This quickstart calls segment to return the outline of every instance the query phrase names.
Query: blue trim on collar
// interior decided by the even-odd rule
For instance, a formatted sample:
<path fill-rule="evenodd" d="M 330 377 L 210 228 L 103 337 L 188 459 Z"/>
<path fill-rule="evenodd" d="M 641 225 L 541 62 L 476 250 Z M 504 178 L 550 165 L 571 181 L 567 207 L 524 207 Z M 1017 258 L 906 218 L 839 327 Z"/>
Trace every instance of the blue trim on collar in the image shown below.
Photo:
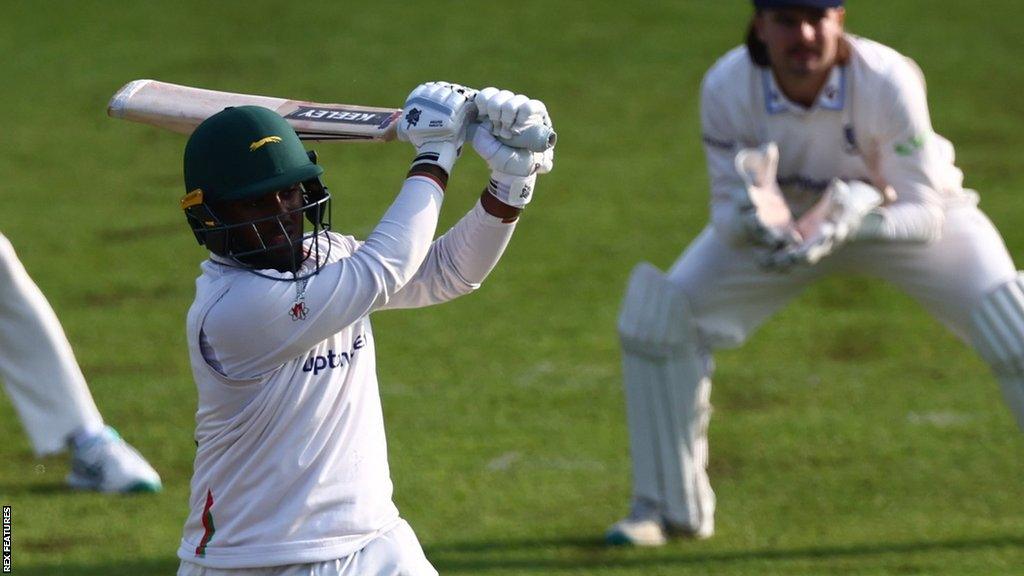
<path fill-rule="evenodd" d="M 815 108 L 839 111 L 845 108 L 846 99 L 847 75 L 847 66 L 836 66 L 830 73 L 829 78 L 811 109 L 806 109 L 791 102 L 782 92 L 775 81 L 770 69 L 766 67 L 761 70 L 763 91 L 766 112 L 770 115 L 774 115 L 786 112 L 806 112 Z M 830 92 L 834 92 L 834 96 L 829 96 Z"/>
<path fill-rule="evenodd" d="M 766 111 L 770 115 L 775 115 L 789 110 L 789 103 L 776 84 L 769 68 L 766 67 L 761 69 L 762 77 L 762 81 Z"/>

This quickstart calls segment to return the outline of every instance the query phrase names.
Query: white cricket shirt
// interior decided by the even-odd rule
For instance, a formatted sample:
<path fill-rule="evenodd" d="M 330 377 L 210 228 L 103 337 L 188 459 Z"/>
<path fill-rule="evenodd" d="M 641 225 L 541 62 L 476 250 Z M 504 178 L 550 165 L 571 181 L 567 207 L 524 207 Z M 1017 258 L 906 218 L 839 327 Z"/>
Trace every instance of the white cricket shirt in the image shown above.
<path fill-rule="evenodd" d="M 916 64 L 892 49 L 864 38 L 846 35 L 853 52 L 847 65 L 835 67 L 813 106 L 807 108 L 786 99 L 769 68 L 756 67 L 744 46 L 731 50 L 710 69 L 702 82 L 701 107 L 702 130 L 711 186 L 712 222 L 718 233 L 735 242 L 742 237 L 731 190 L 744 185 L 733 164 L 737 151 L 775 141 L 780 151 L 778 181 L 792 212 L 797 218 L 817 200 L 833 178 L 865 180 L 880 189 L 892 185 L 898 200 L 884 209 L 890 239 L 900 239 L 902 232 L 928 230 L 935 236 L 940 232 L 947 203 L 977 200 L 962 188 L 962 173 L 953 165 L 953 145 L 932 130 L 922 76 Z"/>
<path fill-rule="evenodd" d="M 300 282 L 278 281 L 260 277 L 215 256 L 204 262 L 186 324 L 190 356 L 199 396 L 196 433 L 197 448 L 188 517 L 178 554 L 181 559 L 214 568 L 248 568 L 323 561 L 348 556 L 400 520 L 392 495 L 375 364 L 374 337 L 368 314 L 382 308 L 410 308 L 442 302 L 475 290 L 500 257 L 515 227 L 487 214 L 479 203 L 446 234 L 432 243 L 443 191 L 427 177 L 408 178 L 399 196 L 365 243 L 333 233 L 321 241 L 321 251 L 331 244 L 328 262 L 318 274 Z M 269 270 L 263 273 L 289 278 L 293 275 Z"/>

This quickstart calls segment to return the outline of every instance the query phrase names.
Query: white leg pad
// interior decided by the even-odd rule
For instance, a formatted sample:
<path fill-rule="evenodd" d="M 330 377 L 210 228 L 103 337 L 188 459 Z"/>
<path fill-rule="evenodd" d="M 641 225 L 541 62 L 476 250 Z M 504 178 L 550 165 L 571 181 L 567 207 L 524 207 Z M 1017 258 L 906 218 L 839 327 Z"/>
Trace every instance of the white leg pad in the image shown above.
<path fill-rule="evenodd" d="M 623 370 L 634 477 L 634 498 L 657 504 L 669 526 L 698 537 L 706 537 L 712 535 L 715 500 L 707 475 L 707 427 L 710 416 L 710 383 L 698 352 L 695 325 L 684 294 L 654 266 L 644 263 L 637 266 L 632 273 L 619 318 L 618 328 L 623 355 Z"/>
<path fill-rule="evenodd" d="M 1017 278 L 1001 286 L 985 297 L 972 312 L 975 349 L 989 363 L 1000 382 L 1005 400 L 1013 412 L 1021 429 L 1024 430 L 1024 274 L 1018 273 Z"/>

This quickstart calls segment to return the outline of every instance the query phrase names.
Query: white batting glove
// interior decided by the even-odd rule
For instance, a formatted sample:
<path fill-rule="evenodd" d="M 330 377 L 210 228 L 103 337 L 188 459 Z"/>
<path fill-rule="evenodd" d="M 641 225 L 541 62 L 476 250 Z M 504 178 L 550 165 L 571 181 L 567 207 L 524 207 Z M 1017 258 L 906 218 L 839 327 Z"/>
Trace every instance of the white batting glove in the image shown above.
<path fill-rule="evenodd" d="M 542 152 L 532 152 L 526 149 L 509 147 L 496 139 L 489 121 L 485 121 L 479 130 L 475 131 L 472 142 L 473 148 L 485 161 L 491 169 L 491 177 L 487 188 L 490 194 L 505 204 L 520 208 L 528 204 L 532 199 L 537 174 L 547 174 L 553 167 L 554 147 Z"/>
<path fill-rule="evenodd" d="M 515 94 L 511 91 L 488 87 L 478 92 L 475 99 L 480 120 L 490 120 L 492 133 L 503 139 L 508 140 L 521 133 L 528 127 L 538 124 L 552 126 L 551 121 L 544 103 L 521 94 Z"/>
<path fill-rule="evenodd" d="M 397 135 L 399 139 L 414 144 L 418 153 L 412 164 L 427 163 L 436 164 L 450 174 L 465 141 L 467 125 L 475 119 L 477 110 L 473 102 L 476 91 L 460 85 L 443 82 L 428 82 L 417 87 L 410 93 L 403 108 L 403 114 L 398 127 Z"/>
<path fill-rule="evenodd" d="M 771 142 L 760 147 L 740 150 L 735 159 L 735 169 L 744 182 L 744 187 L 735 189 L 733 199 L 737 207 L 742 227 L 750 244 L 777 249 L 793 244 L 799 240 L 794 228 L 791 213 L 777 182 L 777 172 L 779 152 L 775 143 Z"/>
<path fill-rule="evenodd" d="M 764 263 L 766 268 L 778 271 L 786 271 L 797 265 L 813 265 L 819 262 L 855 236 L 866 216 L 884 203 L 886 197 L 881 191 L 867 183 L 859 181 L 846 182 L 835 178 L 820 199 L 797 224 L 805 238 L 799 245 L 778 250 L 772 253 Z"/>

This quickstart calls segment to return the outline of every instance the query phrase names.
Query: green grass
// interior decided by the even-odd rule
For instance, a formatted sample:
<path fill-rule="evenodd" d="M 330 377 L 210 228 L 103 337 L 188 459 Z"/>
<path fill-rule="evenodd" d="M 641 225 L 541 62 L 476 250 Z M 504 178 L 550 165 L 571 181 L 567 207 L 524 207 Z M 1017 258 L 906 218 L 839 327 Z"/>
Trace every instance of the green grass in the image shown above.
<path fill-rule="evenodd" d="M 15 574 L 140 575 L 173 573 L 191 473 L 194 396 L 182 328 L 202 250 L 193 242 L 178 208 L 183 137 L 106 118 L 105 101 L 124 81 L 146 77 L 221 89 L 334 101 L 398 106 L 417 82 L 438 79 L 514 88 L 546 100 L 560 134 L 556 170 L 544 178 L 503 262 L 481 292 L 445 307 L 375 316 L 380 375 L 397 503 L 441 573 L 502 575 L 799 574 L 1024 574 L 1024 444 L 983 364 L 908 298 L 878 282 L 836 277 L 816 286 L 771 321 L 742 348 L 718 355 L 710 469 L 719 499 L 718 534 L 710 541 L 649 550 L 607 549 L 600 545 L 601 532 L 625 511 L 629 490 L 629 460 L 614 322 L 626 274 L 644 258 L 665 268 L 707 222 L 707 185 L 697 126 L 697 85 L 706 67 L 741 38 L 749 11 L 746 1 L 643 1 L 404 2 L 289 4 L 277 2 L 8 2 L 0 22 L 5 120 L 0 131 L 0 225 L 59 314 L 105 417 L 161 471 L 167 490 L 156 497 L 115 498 L 64 491 L 65 459 L 35 460 L 7 399 L 0 401 L 0 502 L 14 506 Z M 934 125 L 958 146 L 959 163 L 1016 256 L 1024 249 L 1020 127 L 1024 124 L 1024 72 L 1018 64 L 1018 1 L 996 0 L 977 4 L 952 0 L 860 0 L 850 9 L 849 28 L 916 57 L 928 77 Z M 401 183 L 412 150 L 396 145 L 319 145 L 341 230 L 363 235 L 373 226 Z M 466 157 L 453 178 L 442 220 L 448 226 L 468 208 L 486 180 L 482 161 Z"/>

